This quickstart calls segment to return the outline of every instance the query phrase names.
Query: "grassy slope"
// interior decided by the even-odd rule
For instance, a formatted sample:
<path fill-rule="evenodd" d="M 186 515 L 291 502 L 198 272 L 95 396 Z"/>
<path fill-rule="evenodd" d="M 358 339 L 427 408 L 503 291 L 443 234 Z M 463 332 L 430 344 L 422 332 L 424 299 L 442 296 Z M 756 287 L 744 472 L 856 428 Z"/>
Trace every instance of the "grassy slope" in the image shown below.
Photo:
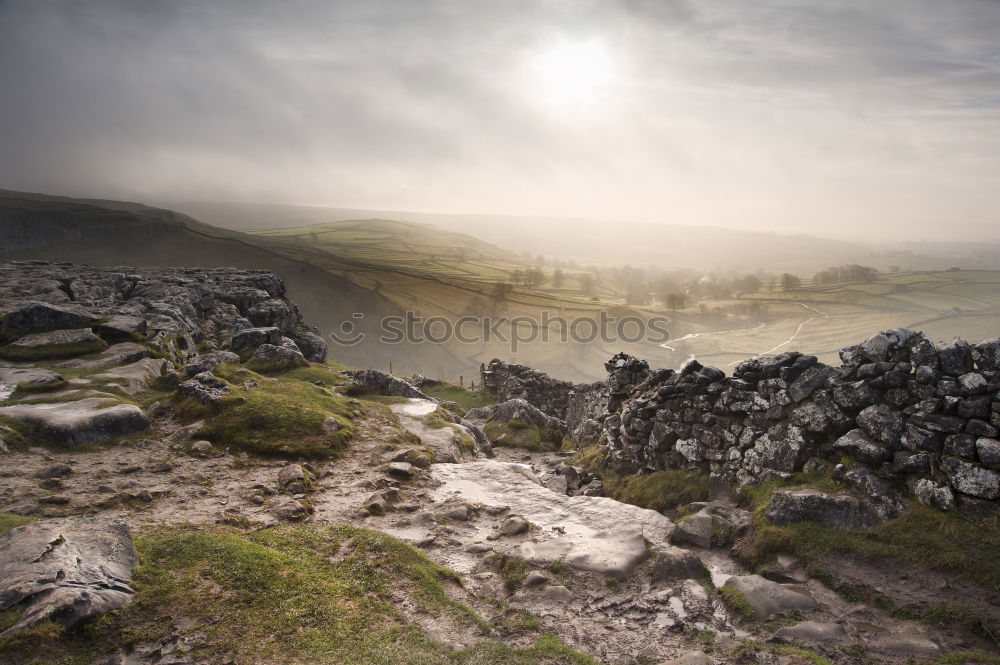
<path fill-rule="evenodd" d="M 457 575 L 429 561 L 422 552 L 385 534 L 342 525 L 320 526 L 282 526 L 250 533 L 227 528 L 204 530 L 189 526 L 160 527 L 140 534 L 135 541 L 143 563 L 135 572 L 135 596 L 126 608 L 69 633 L 52 624 L 42 624 L 22 635 L 0 640 L 0 660 L 6 663 L 82 665 L 109 651 L 134 643 L 168 639 L 185 625 L 197 625 L 192 654 L 198 663 L 230 662 L 344 664 L 451 664 L 595 665 L 595 661 L 573 651 L 550 635 L 540 635 L 532 647 L 514 648 L 487 641 L 488 626 L 467 607 L 449 599 L 444 586 L 458 583 Z M 436 641 L 394 609 L 392 597 L 400 592 L 408 596 L 421 614 L 451 623 L 455 629 L 482 636 L 481 643 L 459 650 Z"/>

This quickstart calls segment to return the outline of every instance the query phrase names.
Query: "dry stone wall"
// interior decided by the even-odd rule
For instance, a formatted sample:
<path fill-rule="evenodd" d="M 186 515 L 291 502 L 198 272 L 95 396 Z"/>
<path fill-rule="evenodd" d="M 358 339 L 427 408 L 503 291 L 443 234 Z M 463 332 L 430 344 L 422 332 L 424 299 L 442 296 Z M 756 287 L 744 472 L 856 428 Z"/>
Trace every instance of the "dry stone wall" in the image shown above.
<path fill-rule="evenodd" d="M 904 328 L 881 332 L 860 344 L 841 350 L 841 367 L 825 365 L 812 356 L 794 352 L 751 359 L 738 364 L 731 375 L 691 360 L 679 370 L 650 370 L 645 362 L 620 353 L 607 363 L 608 381 L 587 386 L 568 386 L 527 368 L 491 361 L 490 376 L 502 377 L 501 390 L 522 390 L 521 396 L 543 410 L 557 404 L 577 444 L 595 440 L 606 447 L 610 464 L 625 473 L 673 468 L 701 469 L 726 481 L 742 484 L 801 471 L 812 459 L 844 465 L 837 471 L 857 480 L 855 488 L 873 495 L 889 486 L 908 490 L 925 502 L 949 509 L 958 502 L 969 508 L 994 510 L 1000 499 L 1000 339 L 974 345 L 958 339 L 938 346 L 927 335 Z"/>

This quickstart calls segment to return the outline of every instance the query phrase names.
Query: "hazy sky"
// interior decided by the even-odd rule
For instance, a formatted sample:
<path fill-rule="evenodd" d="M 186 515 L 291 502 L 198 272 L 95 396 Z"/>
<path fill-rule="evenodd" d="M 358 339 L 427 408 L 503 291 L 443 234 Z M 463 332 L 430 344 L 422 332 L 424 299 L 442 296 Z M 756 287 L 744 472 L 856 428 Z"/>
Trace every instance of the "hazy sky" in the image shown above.
<path fill-rule="evenodd" d="M 245 200 L 414 210 L 584 216 L 913 239 L 947 237 L 964 230 L 974 237 L 1000 239 L 1000 5 L 997 0 L 861 0 L 854 2 L 755 0 L 484 1 L 130 0 L 0 0 L 0 187 L 87 196 Z"/>

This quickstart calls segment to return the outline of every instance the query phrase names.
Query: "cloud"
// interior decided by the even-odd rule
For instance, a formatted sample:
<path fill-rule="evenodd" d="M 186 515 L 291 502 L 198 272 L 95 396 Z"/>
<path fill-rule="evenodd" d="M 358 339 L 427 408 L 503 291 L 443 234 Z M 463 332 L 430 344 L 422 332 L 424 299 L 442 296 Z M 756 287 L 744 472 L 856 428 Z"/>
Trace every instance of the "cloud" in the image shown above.
<path fill-rule="evenodd" d="M 267 200 L 380 208 L 572 215 L 829 232 L 942 235 L 962 230 L 979 237 L 996 236 L 999 196 L 992 181 L 999 168 L 1000 6 L 987 0 L 901 0 L 840 7 L 821 2 L 686 2 L 554 0 L 399 2 L 242 1 L 8 0 L 0 3 L 0 82 L 7 93 L 0 107 L 0 186 L 79 195 Z M 561 40 L 596 40 L 607 47 L 617 74 L 597 106 L 558 112 L 544 106 L 530 60 Z"/>

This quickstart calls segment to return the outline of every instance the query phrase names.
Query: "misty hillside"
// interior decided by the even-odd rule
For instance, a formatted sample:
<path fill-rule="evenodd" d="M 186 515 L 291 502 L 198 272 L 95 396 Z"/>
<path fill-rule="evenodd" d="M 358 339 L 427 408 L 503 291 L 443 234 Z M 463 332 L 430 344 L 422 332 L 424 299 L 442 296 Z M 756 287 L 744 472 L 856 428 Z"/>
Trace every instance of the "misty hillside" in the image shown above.
<path fill-rule="evenodd" d="M 0 258 L 71 261 L 98 266 L 118 265 L 265 268 L 279 274 L 307 318 L 326 333 L 357 312 L 364 312 L 373 326 L 383 316 L 398 315 L 402 312 L 384 297 L 339 275 L 324 270 L 310 260 L 308 249 L 297 245 L 292 252 L 282 243 L 211 226 L 174 211 L 128 202 L 81 199 L 0 190 Z M 391 360 L 377 345 L 357 345 L 343 350 L 341 358 L 354 364 L 384 366 Z M 433 347 L 420 353 L 431 362 L 440 357 L 442 364 L 455 362 L 443 347 Z M 396 358 L 411 354 L 396 349 Z"/>
<path fill-rule="evenodd" d="M 749 231 L 709 226 L 696 226 L 483 214 L 453 214 L 273 204 L 172 201 L 169 206 L 215 225 L 239 231 L 288 228 L 340 221 L 375 218 L 432 224 L 442 229 L 464 233 L 514 252 L 576 259 L 586 264 L 651 265 L 702 270 L 772 271 L 777 270 L 810 273 L 834 264 L 863 263 L 886 269 L 894 265 L 906 270 L 943 270 L 954 265 L 982 269 L 1000 268 L 1000 245 L 975 242 L 928 242 L 902 239 L 891 244 L 830 239 L 812 235 Z"/>

